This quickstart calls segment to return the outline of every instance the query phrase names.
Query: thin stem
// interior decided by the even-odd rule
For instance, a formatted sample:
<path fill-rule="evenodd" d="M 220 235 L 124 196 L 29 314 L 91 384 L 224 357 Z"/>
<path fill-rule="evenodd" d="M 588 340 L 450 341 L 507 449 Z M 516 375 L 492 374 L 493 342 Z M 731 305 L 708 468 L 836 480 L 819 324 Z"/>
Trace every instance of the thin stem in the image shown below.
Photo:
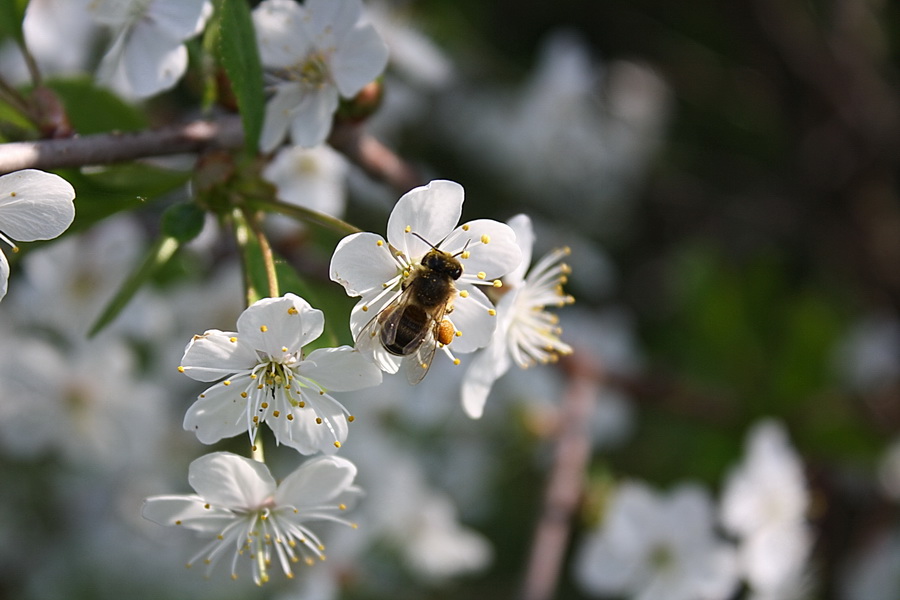
<path fill-rule="evenodd" d="M 269 297 L 278 297 L 280 295 L 274 256 L 271 245 L 268 239 L 262 229 L 260 222 L 261 213 L 256 213 L 250 214 L 245 210 L 244 215 L 247 223 L 254 234 L 260 249 L 264 265 L 266 275 Z"/>
<path fill-rule="evenodd" d="M 250 231 L 243 214 L 240 208 L 234 208 L 231 213 L 231 217 L 235 239 L 241 258 L 241 265 L 244 284 L 246 303 L 248 307 L 261 298 L 261 296 L 258 292 L 253 281 L 249 246 L 250 236 Z"/>
<path fill-rule="evenodd" d="M 23 39 L 18 40 L 18 45 L 24 59 L 32 81 L 35 87 L 38 87 L 42 85 L 42 76 L 40 70 L 34 57 L 28 49 Z"/>
<path fill-rule="evenodd" d="M 338 233 L 350 234 L 362 231 L 353 225 L 333 216 L 318 212 L 305 207 L 291 204 L 275 199 L 256 199 L 252 202 L 254 207 L 265 210 L 279 213 L 307 223 L 324 227 Z"/>
<path fill-rule="evenodd" d="M 0 99 L 10 105 L 17 111 L 29 119 L 33 121 L 33 114 L 25 98 L 12 85 L 7 82 L 4 78 L 0 77 Z"/>

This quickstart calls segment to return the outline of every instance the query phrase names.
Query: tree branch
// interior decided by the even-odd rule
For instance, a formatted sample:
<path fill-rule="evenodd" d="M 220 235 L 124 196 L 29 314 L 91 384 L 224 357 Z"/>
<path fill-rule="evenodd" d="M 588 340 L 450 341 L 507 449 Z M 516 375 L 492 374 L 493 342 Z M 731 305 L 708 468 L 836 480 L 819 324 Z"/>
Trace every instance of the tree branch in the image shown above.
<path fill-rule="evenodd" d="M 239 116 L 230 115 L 214 120 L 202 120 L 134 133 L 109 133 L 59 139 L 0 144 L 0 174 L 31 168 L 49 170 L 60 168 L 118 163 L 144 158 L 185 153 L 197 153 L 213 148 L 236 149 L 243 144 L 243 133 Z M 422 183 L 420 176 L 408 163 L 368 133 L 358 123 L 336 123 L 329 142 L 372 177 L 384 182 L 402 193 Z"/>
<path fill-rule="evenodd" d="M 531 551 L 520 598 L 524 600 L 550 600 L 554 597 L 570 534 L 572 518 L 581 500 L 585 479 L 585 471 L 590 459 L 591 446 L 588 428 L 593 407 L 603 380 L 602 370 L 589 352 L 576 350 L 571 356 L 563 357 L 560 363 L 567 375 L 568 386 L 560 408 L 560 428 L 552 468 L 544 495 L 541 512 L 531 547 Z"/>

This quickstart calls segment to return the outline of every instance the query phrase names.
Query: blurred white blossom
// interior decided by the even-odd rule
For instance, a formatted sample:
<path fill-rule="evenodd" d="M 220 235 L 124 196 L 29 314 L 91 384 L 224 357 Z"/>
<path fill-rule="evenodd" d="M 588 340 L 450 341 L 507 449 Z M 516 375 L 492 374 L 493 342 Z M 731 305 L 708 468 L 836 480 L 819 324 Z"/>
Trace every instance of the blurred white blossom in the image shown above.
<path fill-rule="evenodd" d="M 667 495 L 658 494 L 641 482 L 625 482 L 620 485 L 611 499 L 600 526 L 583 539 L 577 551 L 574 564 L 576 580 L 583 589 L 592 595 L 621 595 L 642 600 L 727 600 L 737 585 L 737 574 L 733 549 L 716 535 L 714 506 L 706 490 L 695 485 L 684 484 Z"/>
<path fill-rule="evenodd" d="M 207 0 L 91 0 L 88 6 L 95 20 L 99 23 L 112 29 L 112 43 L 103 58 L 97 72 L 98 80 L 126 96 L 140 98 L 149 97 L 173 87 L 184 74 L 188 65 L 188 51 L 183 43 L 201 33 L 212 11 L 212 4 Z"/>
<path fill-rule="evenodd" d="M 307 208 L 331 216 L 342 217 L 346 201 L 346 177 L 348 165 L 344 157 L 327 145 L 321 145 L 310 148 L 304 148 L 300 146 L 290 146 L 281 149 L 263 171 L 263 177 L 277 187 L 277 197 L 282 201 Z"/>
<path fill-rule="evenodd" d="M 806 584 L 806 563 L 811 552 L 812 534 L 805 518 L 810 500 L 801 459 L 790 444 L 784 427 L 778 421 L 761 421 L 748 433 L 744 460 L 728 474 L 721 500 L 721 519 L 726 530 L 738 538 L 740 569 L 755 597 L 776 600 L 794 598 Z"/>
<path fill-rule="evenodd" d="M 274 96 L 268 101 L 260 145 L 263 151 L 273 151 L 289 133 L 292 143 L 306 147 L 313 147 L 325 141 L 331 129 L 333 115 L 337 108 L 340 97 L 351 98 L 383 71 L 388 59 L 387 47 L 365 17 L 362 3 L 358 0 L 308 0 L 302 5 L 292 0 L 264 0 L 252 11 L 262 65 L 269 73 Z"/>

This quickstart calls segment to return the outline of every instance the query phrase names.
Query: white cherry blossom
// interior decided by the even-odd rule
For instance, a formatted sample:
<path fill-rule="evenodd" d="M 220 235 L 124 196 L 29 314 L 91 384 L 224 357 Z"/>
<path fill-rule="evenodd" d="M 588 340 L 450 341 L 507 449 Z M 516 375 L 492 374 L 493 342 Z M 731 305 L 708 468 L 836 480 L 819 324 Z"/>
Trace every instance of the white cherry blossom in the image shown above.
<path fill-rule="evenodd" d="M 238 563 L 242 560 L 249 562 L 254 582 L 260 584 L 268 582 L 268 566 L 276 562 L 288 578 L 293 578 L 292 564 L 302 561 L 309 565 L 325 558 L 323 542 L 306 524 L 313 521 L 329 521 L 356 526 L 339 515 L 362 492 L 353 485 L 357 470 L 351 461 L 335 456 L 322 456 L 307 461 L 278 484 L 265 464 L 227 452 L 217 452 L 197 458 L 190 464 L 188 481 L 197 494 L 155 496 L 146 499 L 142 511 L 144 517 L 158 524 L 184 527 L 213 539 L 187 563 L 188 568 L 200 559 L 208 564 L 208 573 L 225 555 L 232 554 L 230 572 L 233 579 L 238 577 Z"/>
<path fill-rule="evenodd" d="M 596 596 L 625 596 L 642 600 L 727 600 L 738 583 L 732 548 L 716 536 L 713 504 L 705 490 L 695 485 L 684 484 L 665 496 L 658 494 L 641 482 L 626 482 L 620 486 L 611 500 L 601 526 L 584 539 L 577 553 L 574 564 L 576 580 L 584 590 Z"/>
<path fill-rule="evenodd" d="M 496 309 L 478 286 L 500 287 L 500 278 L 521 263 L 521 252 L 515 241 L 515 233 L 508 225 L 489 219 L 479 219 L 457 226 L 462 212 L 464 193 L 462 186 L 452 181 L 437 180 L 408 192 L 399 199 L 388 220 L 386 240 L 377 234 L 366 232 L 351 234 L 339 242 L 331 261 L 331 279 L 343 285 L 348 295 L 362 297 L 351 313 L 351 331 L 359 347 L 361 330 L 383 310 L 400 297 L 410 280 L 423 268 L 421 261 L 430 250 L 436 249 L 456 257 L 462 266 L 462 274 L 455 282 L 455 287 L 446 316 L 455 330 L 455 340 L 443 348 L 455 363 L 460 362 L 449 352 L 450 345 L 456 353 L 472 352 L 489 344 L 496 325 Z M 415 360 L 415 354 L 403 357 L 392 354 L 379 344 L 366 344 L 365 348 L 382 370 L 395 374 L 403 361 Z M 434 342 L 430 336 L 424 343 Z"/>
<path fill-rule="evenodd" d="M 237 320 L 237 332 L 210 330 L 195 337 L 187 346 L 179 370 L 199 381 L 219 381 L 201 394 L 185 415 L 184 428 L 194 432 L 201 442 L 208 444 L 247 431 L 253 444 L 261 423 L 268 423 L 278 443 L 285 444 L 304 454 L 335 452 L 346 439 L 351 415 L 329 392 L 356 390 L 381 383 L 381 372 L 364 357 L 349 346 L 317 349 L 305 356 L 303 347 L 320 336 L 324 327 L 324 314 L 293 293 L 279 298 L 265 298 L 248 307 Z"/>
<path fill-rule="evenodd" d="M 513 230 L 523 258 L 519 266 L 502 278 L 503 286 L 496 291 L 500 297 L 496 305 L 498 325 L 489 345 L 474 355 L 462 384 L 462 403 L 467 414 L 473 418 L 480 418 L 488 395 L 494 382 L 506 372 L 514 362 L 520 369 L 553 360 L 560 354 L 570 354 L 571 347 L 559 339 L 560 330 L 555 315 L 544 310 L 547 305 L 561 306 L 573 302 L 573 298 L 561 290 L 570 268 L 562 261 L 569 251 L 567 247 L 553 251 L 542 258 L 526 273 L 531 260 L 534 235 L 530 218 L 525 215 L 517 215 L 508 222 Z"/>
<path fill-rule="evenodd" d="M 768 420 L 757 424 L 747 436 L 746 453 L 743 462 L 731 471 L 726 481 L 721 503 L 721 516 L 724 527 L 739 539 L 739 554 L 740 568 L 752 591 L 761 598 L 784 599 L 792 598 L 804 584 L 806 563 L 810 553 L 812 540 L 806 514 L 810 499 L 805 480 L 802 461 L 790 444 L 784 427 L 776 421 Z"/>
<path fill-rule="evenodd" d="M 289 133 L 294 144 L 310 147 L 320 144 L 327 138 L 340 97 L 351 98 L 381 73 L 387 64 L 388 52 L 387 47 L 375 30 L 363 17 L 363 4 L 358 0 L 308 0 L 302 5 L 292 0 L 264 0 L 252 12 L 262 64 L 272 78 L 269 87 L 274 93 L 267 105 L 263 131 L 260 144 L 263 151 L 273 151 Z"/>
<path fill-rule="evenodd" d="M 188 65 L 188 53 L 184 43 L 201 32 L 213 10 L 209 0 L 91 0 L 89 7 L 96 21 L 112 29 L 112 42 L 102 60 L 97 73 L 98 80 L 125 95 L 140 98 L 149 97 L 173 87 L 184 74 Z"/>
<path fill-rule="evenodd" d="M 69 183 L 57 175 L 36 170 L 28 169 L 0 176 L 0 240 L 10 245 L 15 253 L 18 249 L 13 240 L 25 242 L 53 239 L 63 233 L 73 222 L 75 214 L 74 202 L 75 191 Z M 6 295 L 10 269 L 6 256 L 0 250 L 0 300 Z"/>

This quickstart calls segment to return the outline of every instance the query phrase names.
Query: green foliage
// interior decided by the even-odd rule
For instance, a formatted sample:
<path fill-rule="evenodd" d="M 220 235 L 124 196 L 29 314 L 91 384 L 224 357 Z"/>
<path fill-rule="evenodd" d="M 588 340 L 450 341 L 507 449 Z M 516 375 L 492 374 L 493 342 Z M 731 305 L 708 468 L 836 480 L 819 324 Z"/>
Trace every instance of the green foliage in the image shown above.
<path fill-rule="evenodd" d="M 84 135 L 114 131 L 138 131 L 146 128 L 148 125 L 146 113 L 127 103 L 108 90 L 96 87 L 92 79 L 85 77 L 67 79 L 56 79 L 47 81 L 46 85 L 58 95 L 64 105 L 72 126 L 77 133 Z"/>
<path fill-rule="evenodd" d="M 179 247 L 178 241 L 168 235 L 161 235 L 151 247 L 143 260 L 123 283 L 115 295 L 104 308 L 95 322 L 90 329 L 88 334 L 91 338 L 98 333 L 115 319 L 139 290 L 151 279 L 158 269 L 169 261 Z"/>
<path fill-rule="evenodd" d="M 118 212 L 138 208 L 149 200 L 170 192 L 185 184 L 190 177 L 190 173 L 170 170 L 139 163 L 133 163 L 103 168 L 95 171 L 67 170 L 59 173 L 72 184 L 76 191 L 76 219 L 70 231 L 84 230 L 99 221 Z"/>
<path fill-rule="evenodd" d="M 216 7 L 220 60 L 227 73 L 241 113 L 245 136 L 245 148 L 249 154 L 256 154 L 264 116 L 263 74 L 257 47 L 251 15 L 247 3 L 243 0 L 217 0 Z"/>
<path fill-rule="evenodd" d="M 181 244 L 188 242 L 197 237 L 203 229 L 205 213 L 201 208 L 194 203 L 179 203 L 166 209 L 162 217 L 162 230 L 165 235 L 173 238 Z"/>
<path fill-rule="evenodd" d="M 5 36 L 12 37 L 20 45 L 24 45 L 24 38 L 22 30 L 22 24 L 28 0 L 3 0 L 0 4 L 0 37 Z"/>

